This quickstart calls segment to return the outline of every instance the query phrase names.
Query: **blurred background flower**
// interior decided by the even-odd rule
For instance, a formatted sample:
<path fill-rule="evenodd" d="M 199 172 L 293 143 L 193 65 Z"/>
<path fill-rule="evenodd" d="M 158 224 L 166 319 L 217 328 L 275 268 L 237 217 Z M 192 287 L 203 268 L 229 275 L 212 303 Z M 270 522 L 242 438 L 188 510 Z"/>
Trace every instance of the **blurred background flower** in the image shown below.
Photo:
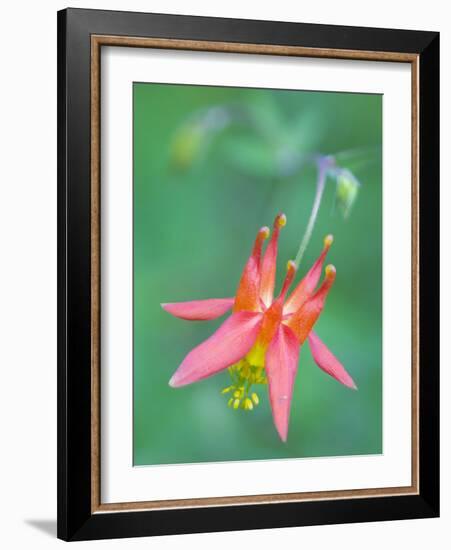
<path fill-rule="evenodd" d="M 321 115 L 312 111 L 308 112 L 294 113 L 292 118 L 284 120 L 284 114 L 275 99 L 277 95 L 269 93 L 261 96 L 255 103 L 227 104 L 217 105 L 191 113 L 175 132 L 170 148 L 170 164 L 175 171 L 182 173 L 190 169 L 198 162 L 208 162 L 208 150 L 213 141 L 222 134 L 226 134 L 221 141 L 221 153 L 232 170 L 252 176 L 279 180 L 300 174 L 307 163 L 318 167 L 327 158 L 331 167 L 326 174 L 336 182 L 336 204 L 340 213 L 347 218 L 356 199 L 361 184 L 350 168 L 358 172 L 380 155 L 380 145 L 370 149 L 362 147 L 353 151 L 344 151 L 326 155 L 314 150 L 314 146 L 320 144 L 321 122 Z M 234 127 L 238 129 L 239 135 L 232 131 L 226 131 Z"/>

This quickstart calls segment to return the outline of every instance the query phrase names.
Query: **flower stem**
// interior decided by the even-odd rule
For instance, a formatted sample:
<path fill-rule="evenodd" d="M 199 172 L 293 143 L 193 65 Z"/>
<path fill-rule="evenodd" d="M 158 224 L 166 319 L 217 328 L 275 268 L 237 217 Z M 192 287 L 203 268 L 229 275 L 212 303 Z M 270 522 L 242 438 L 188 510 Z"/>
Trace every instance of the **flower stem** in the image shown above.
<path fill-rule="evenodd" d="M 296 268 L 299 268 L 300 263 L 311 238 L 321 202 L 325 186 L 327 176 L 327 172 L 333 162 L 332 157 L 321 157 L 317 159 L 318 174 L 316 186 L 316 192 L 308 224 L 298 250 L 295 259 Z"/>

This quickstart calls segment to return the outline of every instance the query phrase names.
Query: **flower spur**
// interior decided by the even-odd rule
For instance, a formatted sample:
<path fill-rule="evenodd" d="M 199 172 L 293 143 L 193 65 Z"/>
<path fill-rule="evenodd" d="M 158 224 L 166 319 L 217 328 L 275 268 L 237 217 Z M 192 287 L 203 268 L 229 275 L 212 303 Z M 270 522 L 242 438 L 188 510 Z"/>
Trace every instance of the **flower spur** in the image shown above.
<path fill-rule="evenodd" d="M 336 275 L 335 267 L 329 264 L 325 269 L 325 276 L 319 288 L 315 291 L 320 279 L 325 258 L 333 241 L 331 234 L 324 239 L 324 247 L 320 255 L 308 272 L 288 297 L 288 291 L 295 277 L 297 269 L 296 264 L 290 260 L 287 264 L 287 272 L 279 295 L 274 297 L 279 232 L 286 223 L 286 215 L 280 214 L 275 218 L 273 234 L 262 258 L 262 248 L 271 231 L 266 226 L 259 230 L 250 256 L 244 268 L 235 297 L 162 304 L 163 309 L 176 317 L 188 320 L 208 320 L 217 318 L 231 309 L 232 313 L 210 337 L 189 352 L 168 383 L 173 387 L 180 387 L 203 379 L 228 368 L 233 382 L 222 393 L 231 393 L 228 406 L 250 410 L 259 402 L 257 394 L 251 390 L 254 384 L 268 384 L 270 403 L 275 425 L 281 439 L 287 441 L 290 410 L 294 383 L 297 371 L 300 347 L 307 339 L 316 364 L 324 371 L 346 386 L 356 389 L 355 383 L 339 361 L 312 330 L 324 307 L 327 295 L 334 282 Z"/>

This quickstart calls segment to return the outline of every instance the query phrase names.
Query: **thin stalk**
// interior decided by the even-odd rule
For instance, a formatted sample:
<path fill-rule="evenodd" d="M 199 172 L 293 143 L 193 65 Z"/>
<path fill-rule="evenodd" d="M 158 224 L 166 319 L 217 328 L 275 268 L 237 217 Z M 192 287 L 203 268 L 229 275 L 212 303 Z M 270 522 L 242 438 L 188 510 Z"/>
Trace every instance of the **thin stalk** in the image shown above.
<path fill-rule="evenodd" d="M 323 158 L 317 161 L 318 167 L 318 175 L 316 187 L 316 192 L 309 220 L 303 237 L 296 255 L 295 260 L 296 267 L 299 268 L 300 263 L 311 238 L 316 221 L 324 190 L 327 176 L 327 171 L 331 164 L 331 160 L 327 157 Z"/>

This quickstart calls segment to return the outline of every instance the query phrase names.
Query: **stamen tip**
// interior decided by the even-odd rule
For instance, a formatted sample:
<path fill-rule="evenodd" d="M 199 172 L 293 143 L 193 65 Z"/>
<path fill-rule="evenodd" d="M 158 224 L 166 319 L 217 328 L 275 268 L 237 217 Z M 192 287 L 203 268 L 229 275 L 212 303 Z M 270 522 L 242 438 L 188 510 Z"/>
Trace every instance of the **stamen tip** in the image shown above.
<path fill-rule="evenodd" d="M 295 262 L 293 260 L 289 260 L 287 263 L 287 270 L 288 272 L 292 271 L 296 271 L 297 267 Z"/>
<path fill-rule="evenodd" d="M 334 238 L 332 234 L 328 234 L 324 239 L 324 245 L 327 249 L 328 248 L 332 245 Z"/>
<path fill-rule="evenodd" d="M 259 234 L 262 239 L 266 239 L 268 238 L 270 234 L 270 230 L 269 227 L 265 226 L 259 230 Z"/>
<path fill-rule="evenodd" d="M 275 225 L 276 225 L 281 228 L 282 227 L 283 227 L 286 225 L 287 221 L 286 215 L 283 213 L 279 213 L 281 214 L 278 214 L 275 220 Z"/>
<path fill-rule="evenodd" d="M 335 277 L 336 273 L 336 269 L 334 265 L 330 264 L 326 266 L 325 271 L 326 277 L 331 277 L 329 278 Z"/>

